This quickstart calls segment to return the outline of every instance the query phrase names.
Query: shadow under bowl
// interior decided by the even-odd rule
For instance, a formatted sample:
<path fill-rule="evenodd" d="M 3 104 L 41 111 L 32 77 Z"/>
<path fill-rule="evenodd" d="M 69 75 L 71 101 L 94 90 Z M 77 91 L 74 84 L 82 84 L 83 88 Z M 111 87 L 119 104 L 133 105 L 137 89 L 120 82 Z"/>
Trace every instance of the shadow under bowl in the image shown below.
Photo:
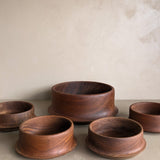
<path fill-rule="evenodd" d="M 42 116 L 33 118 L 21 124 L 20 129 L 19 138 L 16 145 L 16 151 L 21 155 L 25 157 L 37 159 L 47 159 L 52 158 L 63 155 L 69 152 L 74 149 L 77 143 L 76 144 L 76 140 L 74 137 L 74 126 L 72 121 L 67 118 L 60 116 L 55 116 L 49 115 L 51 116 Z"/>
<path fill-rule="evenodd" d="M 86 143 L 89 149 L 94 152 L 104 157 L 115 159 L 123 159 L 132 157 L 136 155 L 144 149 L 146 145 L 146 143 L 143 137 L 143 129 L 141 125 L 137 122 L 136 121 L 125 118 L 117 117 L 106 117 L 108 118 L 103 118 L 93 121 L 89 126 L 87 139 L 86 137 Z"/>
<path fill-rule="evenodd" d="M 139 102 L 132 104 L 130 107 L 130 109 L 129 118 L 133 119 L 139 122 L 143 127 L 144 131 L 151 132 L 160 132 L 160 103 L 150 102 Z"/>
<path fill-rule="evenodd" d="M 4 102 L 0 103 L 0 131 L 9 131 L 18 130 L 20 124 L 25 121 L 31 118 L 35 117 L 34 110 L 34 106 L 30 103 L 22 101 L 7 101 L 9 102 Z"/>
<path fill-rule="evenodd" d="M 117 114 L 118 110 L 115 106 L 114 101 L 114 88 L 110 85 L 98 82 L 84 81 L 73 81 L 71 82 L 66 82 L 58 84 L 52 87 L 52 103 L 48 110 L 50 114 L 61 115 L 62 115 L 69 118 L 75 122 L 80 123 L 87 123 L 102 117 L 113 116 Z"/>

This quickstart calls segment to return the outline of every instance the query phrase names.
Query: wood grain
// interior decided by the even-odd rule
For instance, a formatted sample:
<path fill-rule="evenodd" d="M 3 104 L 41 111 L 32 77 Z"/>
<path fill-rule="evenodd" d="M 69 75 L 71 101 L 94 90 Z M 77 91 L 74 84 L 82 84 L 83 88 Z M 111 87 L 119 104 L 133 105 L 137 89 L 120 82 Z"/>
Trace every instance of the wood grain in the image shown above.
<path fill-rule="evenodd" d="M 141 125 L 137 122 L 136 121 L 125 118 L 115 117 L 106 117 L 108 118 L 103 118 L 93 121 L 89 126 L 88 135 L 86 139 L 86 143 L 89 149 L 98 154 L 105 157 L 109 158 L 113 158 L 117 159 L 122 158 L 128 158 L 132 157 L 136 155 L 144 149 L 146 145 L 146 143 L 143 137 L 143 129 Z"/>
<path fill-rule="evenodd" d="M 52 87 L 52 103 L 50 107 L 49 108 L 49 113 L 52 114 L 62 115 L 67 117 L 74 121 L 75 122 L 82 122 L 80 123 L 90 122 L 96 119 L 103 117 L 112 116 L 116 115 L 118 111 L 114 103 L 114 98 L 115 92 L 113 87 L 107 84 L 97 82 L 85 81 L 75 81 L 71 82 L 66 82 L 58 84 Z"/>
<path fill-rule="evenodd" d="M 4 102 L 0 103 L 0 131 L 11 131 L 16 130 L 18 129 L 20 124 L 25 121 L 33 117 L 35 117 L 34 110 L 34 106 L 30 103 L 22 101 L 7 101 L 9 102 Z"/>
<path fill-rule="evenodd" d="M 137 102 L 139 103 L 135 103 L 130 106 L 130 109 L 129 118 L 133 119 L 137 121 L 143 126 L 144 130 L 144 131 L 151 132 L 160 132 L 160 103 L 150 102 Z"/>
<path fill-rule="evenodd" d="M 20 127 L 19 138 L 16 147 L 16 151 L 20 154 L 25 157 L 39 159 L 45 159 L 52 158 L 63 155 L 69 152 L 74 149 L 77 143 L 74 137 L 74 126 L 72 121 L 67 118 L 60 116 L 56 116 L 50 115 L 52 116 L 42 116 L 33 118 L 23 123 Z"/>

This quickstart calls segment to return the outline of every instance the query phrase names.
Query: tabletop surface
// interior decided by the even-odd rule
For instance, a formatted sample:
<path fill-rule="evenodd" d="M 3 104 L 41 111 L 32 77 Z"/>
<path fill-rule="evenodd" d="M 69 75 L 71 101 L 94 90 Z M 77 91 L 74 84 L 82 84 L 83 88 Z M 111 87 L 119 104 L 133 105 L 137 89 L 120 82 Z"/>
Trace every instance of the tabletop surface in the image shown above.
<path fill-rule="evenodd" d="M 78 160 L 102 160 L 107 159 L 100 156 L 94 153 L 89 150 L 88 149 L 85 144 L 85 139 L 87 135 L 88 131 L 88 125 L 75 125 L 75 135 L 77 139 L 78 144 L 76 148 L 71 152 L 67 153 L 66 155 L 55 158 L 53 159 L 56 160 L 69 160 L 73 159 Z M 15 151 L 15 144 L 18 138 L 18 131 L 14 131 L 12 132 L 0 132 L 0 159 L 9 160 L 19 160 L 28 159 L 18 155 Z M 160 134 L 156 133 L 144 133 L 144 137 L 147 143 L 145 150 L 136 156 L 129 159 L 136 160 L 152 160 L 150 159 L 156 160 L 160 160 Z M 133 103 L 139 101 L 131 100 L 117 100 L 116 102 L 116 106 L 117 106 L 119 110 L 118 117 L 128 117 L 129 111 L 129 106 Z M 28 101 L 31 102 L 35 107 L 35 112 L 37 116 L 46 115 L 48 114 L 47 110 L 51 102 L 49 101 Z M 160 102 L 160 100 L 155 100 L 152 102 Z M 5 100 L 1 101 L 2 102 Z"/>

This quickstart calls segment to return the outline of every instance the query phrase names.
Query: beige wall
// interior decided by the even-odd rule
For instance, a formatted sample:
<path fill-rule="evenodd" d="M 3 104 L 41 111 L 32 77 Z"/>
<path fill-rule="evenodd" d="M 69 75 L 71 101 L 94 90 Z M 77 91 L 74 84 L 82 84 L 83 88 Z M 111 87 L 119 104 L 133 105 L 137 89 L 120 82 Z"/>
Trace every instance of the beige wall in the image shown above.
<path fill-rule="evenodd" d="M 0 99 L 44 99 L 49 97 L 49 91 L 51 86 L 62 81 L 79 80 L 90 80 L 99 81 L 111 84 L 116 88 L 116 99 L 160 99 L 160 4 L 159 0 L 92 0 L 0 0 Z"/>

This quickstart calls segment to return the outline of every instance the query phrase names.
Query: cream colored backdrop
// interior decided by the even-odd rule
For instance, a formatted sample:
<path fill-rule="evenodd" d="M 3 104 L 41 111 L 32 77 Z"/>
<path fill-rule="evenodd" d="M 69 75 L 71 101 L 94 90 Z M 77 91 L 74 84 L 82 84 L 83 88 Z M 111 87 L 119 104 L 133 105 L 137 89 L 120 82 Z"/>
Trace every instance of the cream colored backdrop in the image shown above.
<path fill-rule="evenodd" d="M 73 80 L 90 80 L 99 81 L 111 84 L 116 88 L 116 99 L 160 99 L 160 0 L 0 0 L 0 99 L 44 99 L 49 98 L 50 87 L 56 83 Z"/>

